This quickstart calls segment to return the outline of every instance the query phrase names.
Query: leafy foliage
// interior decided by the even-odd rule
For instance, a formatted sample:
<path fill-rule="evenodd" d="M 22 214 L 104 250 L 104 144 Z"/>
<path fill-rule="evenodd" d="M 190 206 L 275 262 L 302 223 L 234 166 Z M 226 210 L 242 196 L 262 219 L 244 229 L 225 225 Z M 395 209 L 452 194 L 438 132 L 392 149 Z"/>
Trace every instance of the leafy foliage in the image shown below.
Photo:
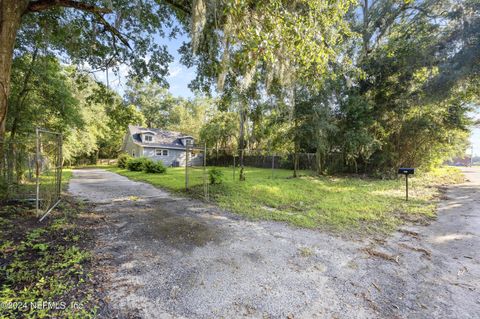
<path fill-rule="evenodd" d="M 166 173 L 166 168 L 161 161 L 146 160 L 143 164 L 143 170 L 145 173 L 160 174 Z"/>
<path fill-rule="evenodd" d="M 139 157 L 137 158 L 132 158 L 128 159 L 126 164 L 126 168 L 131 171 L 142 171 L 144 170 L 144 166 L 146 162 L 151 161 L 151 160 L 145 157 Z"/>
<path fill-rule="evenodd" d="M 155 82 L 151 81 L 146 81 L 130 80 L 128 84 L 125 96 L 128 103 L 137 107 L 144 116 L 147 127 L 154 128 L 164 128 L 171 123 L 170 117 L 173 116 L 172 108 L 179 103 L 179 99 L 174 98 L 165 87 L 161 86 Z"/>
<path fill-rule="evenodd" d="M 39 43 L 47 52 L 61 51 L 70 58 L 73 63 L 79 65 L 88 64 L 91 68 L 104 70 L 108 68 L 118 69 L 119 65 L 123 63 L 129 65 L 131 74 L 142 78 L 148 76 L 163 84 L 168 85 L 164 78 L 168 73 L 168 64 L 173 61 L 165 45 L 161 45 L 155 41 L 155 37 L 175 36 L 179 30 L 172 25 L 174 17 L 170 4 L 153 0 L 140 1 L 112 0 L 110 1 L 88 1 L 85 6 L 78 6 L 72 9 L 60 2 L 50 3 L 43 7 L 30 7 L 24 16 L 18 34 L 18 40 L 15 51 L 17 55 L 22 55 Z"/>
<path fill-rule="evenodd" d="M 129 154 L 123 153 L 119 155 L 117 161 L 117 166 L 120 168 L 126 168 L 127 164 L 128 161 L 132 158 Z"/>
<path fill-rule="evenodd" d="M 253 2 L 249 0 L 217 2 L 198 0 L 192 2 L 147 0 L 136 3 L 121 0 L 111 0 L 108 5 L 100 1 L 88 2 L 99 11 L 66 9 L 60 5 L 36 10 L 25 15 L 19 30 L 15 52 L 7 127 L 10 138 L 21 140 L 38 126 L 65 133 L 65 158 L 70 164 L 80 159 L 116 156 L 128 124 L 144 125 L 182 132 L 199 138 L 209 146 L 233 151 L 237 148 L 257 148 L 286 153 L 317 153 L 319 174 L 339 171 L 389 175 L 399 166 L 407 165 L 430 168 L 448 158 L 464 152 L 471 122 L 468 114 L 479 102 L 480 7 L 475 0 L 449 1 L 422 1 L 366 0 L 356 5 L 350 0 L 326 1 L 310 0 Z M 219 93 L 216 100 L 198 94 L 192 99 L 175 98 L 169 93 L 165 82 L 166 68 L 171 59 L 164 46 L 155 43 L 155 38 L 180 33 L 180 27 L 191 32 L 192 40 L 181 48 L 182 62 L 189 67 L 197 67 L 197 76 L 190 86 L 207 94 L 215 87 Z M 131 77 L 123 102 L 121 97 L 76 68 L 63 66 L 54 56 L 59 51 L 70 58 L 69 62 L 102 70 L 117 69 L 122 62 L 130 65 Z"/>
<path fill-rule="evenodd" d="M 210 50 L 216 49 L 218 60 L 212 62 L 203 55 L 200 41 L 198 57 L 199 74 L 194 84 L 200 87 L 218 78 L 218 88 L 225 87 L 219 105 L 219 118 L 224 111 L 236 111 L 240 116 L 240 128 L 231 128 L 241 148 L 261 148 L 286 153 L 317 153 L 319 173 L 354 172 L 393 177 L 396 168 L 404 165 L 429 169 L 449 158 L 465 153 L 471 121 L 468 114 L 478 103 L 480 95 L 478 89 L 479 39 L 477 30 L 480 26 L 478 4 L 469 0 L 459 2 L 443 1 L 373 1 L 367 0 L 352 8 L 344 15 L 339 11 L 326 18 L 330 20 L 321 28 L 334 25 L 336 17 L 348 24 L 334 31 L 337 40 L 329 52 L 328 75 L 320 71 L 322 63 L 316 61 L 317 79 L 311 79 L 308 56 L 302 61 L 302 54 L 322 47 L 309 41 L 310 25 L 305 22 L 306 8 L 293 1 L 290 6 L 274 1 L 250 6 L 248 13 L 241 5 L 224 14 L 224 34 L 218 38 L 202 38 L 210 43 Z M 222 132 L 222 125 L 228 125 L 229 120 L 212 117 L 202 130 L 202 136 L 210 146 L 219 144 L 228 149 L 235 149 L 236 141 Z M 274 52 L 270 59 L 284 71 L 277 73 L 268 67 L 268 62 L 258 62 Z M 283 10 L 285 19 L 277 22 L 275 26 L 268 24 L 276 18 L 277 10 Z M 287 45 L 299 34 L 306 35 L 304 39 L 298 39 L 299 46 L 295 49 Z M 282 65 L 281 57 L 287 57 L 299 64 Z M 255 10 L 271 6 L 271 10 L 264 14 Z M 293 30 L 287 30 L 301 20 L 302 27 Z M 289 20 L 294 11 L 300 14 L 297 20 Z M 235 50 L 222 54 L 234 42 Z M 207 21 L 204 33 L 213 28 Z M 217 47 L 211 45 L 222 40 L 227 40 Z M 289 40 L 275 42 L 285 35 Z M 228 71 L 222 73 L 224 64 L 228 66 Z M 256 16 L 263 17 L 254 22 Z M 287 76 L 281 79 L 282 72 Z"/>
<path fill-rule="evenodd" d="M 238 132 L 238 117 L 236 113 L 230 112 L 223 112 L 219 112 L 214 114 L 210 120 L 201 127 L 200 134 L 201 140 L 207 144 L 207 147 L 218 146 L 220 145 L 223 148 L 227 148 L 227 146 L 231 146 Z"/>
<path fill-rule="evenodd" d="M 218 168 L 214 167 L 209 169 L 209 180 L 211 185 L 217 184 L 221 184 L 223 182 L 224 178 L 224 176 L 223 171 Z"/>
<path fill-rule="evenodd" d="M 30 138 L 35 131 L 35 127 L 39 127 L 64 134 L 64 142 L 63 157 L 67 163 L 74 163 L 76 160 L 93 156 L 114 157 L 120 148 L 128 125 L 133 124 L 144 124 L 143 115 L 132 106 L 124 103 L 119 95 L 97 82 L 90 76 L 73 67 L 63 67 L 58 59 L 50 55 L 43 55 L 35 51 L 33 55 L 29 54 L 15 58 L 12 76 L 12 85 L 10 97 L 11 112 L 7 122 L 7 130 L 9 139 L 14 142 L 23 141 L 29 147 L 33 147 L 33 142 Z"/>
<path fill-rule="evenodd" d="M 69 317 L 82 318 L 94 318 L 97 310 L 94 295 L 93 275 L 91 271 L 91 255 L 85 248 L 85 244 L 90 241 L 84 228 L 76 223 L 74 215 L 78 207 L 73 203 L 64 202 L 58 207 L 62 212 L 61 216 L 56 215 L 53 221 L 46 226 L 38 227 L 37 218 L 29 213 L 27 208 L 22 206 L 1 206 L 0 211 L 0 262 L 2 266 L 0 273 L 0 280 L 2 284 L 0 288 L 0 316 L 7 318 Z M 52 307 L 39 307 L 35 310 L 34 305 L 45 301 L 50 303 L 55 302 Z"/>

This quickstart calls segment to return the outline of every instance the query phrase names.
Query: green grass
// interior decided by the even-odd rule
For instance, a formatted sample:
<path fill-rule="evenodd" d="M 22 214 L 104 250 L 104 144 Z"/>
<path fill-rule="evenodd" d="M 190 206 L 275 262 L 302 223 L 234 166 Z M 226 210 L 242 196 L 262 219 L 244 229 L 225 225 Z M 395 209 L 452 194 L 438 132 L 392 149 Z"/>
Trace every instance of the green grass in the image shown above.
<path fill-rule="evenodd" d="M 405 220 L 424 220 L 435 216 L 436 199 L 439 194 L 438 185 L 460 182 L 464 178 L 459 170 L 454 168 L 442 168 L 426 174 L 417 175 L 410 179 L 410 201 L 405 201 L 404 177 L 397 180 L 364 179 L 356 177 L 315 177 L 305 170 L 300 178 L 291 178 L 292 171 L 276 169 L 273 178 L 271 169 L 246 168 L 246 181 L 242 182 L 238 181 L 238 168 L 234 181 L 232 168 L 220 168 L 224 174 L 224 182 L 219 185 L 210 185 L 210 198 L 221 207 L 235 213 L 254 219 L 282 221 L 301 227 L 312 228 L 326 227 L 336 230 L 356 228 L 365 231 L 387 231 L 393 229 Z M 147 174 L 143 172 L 134 172 L 110 166 L 109 171 L 118 173 L 134 180 L 147 182 L 155 186 L 182 193 L 185 186 L 185 168 L 169 168 L 166 174 Z M 203 196 L 203 170 L 194 168 L 190 174 L 191 195 L 197 197 Z"/>
<path fill-rule="evenodd" d="M 0 195 L 0 200 L 8 198 L 19 199 L 31 198 L 35 198 L 36 194 L 36 182 L 35 178 L 23 180 L 11 186 L 7 194 L 6 187 L 4 190 L 0 188 L 2 192 Z M 54 181 L 54 171 L 49 171 L 40 175 L 40 192 L 49 193 L 54 193 L 55 186 Z M 62 171 L 62 190 L 65 191 L 68 187 L 68 183 L 72 176 L 72 168 L 64 168 Z M 4 186 L 1 182 L 2 186 Z"/>

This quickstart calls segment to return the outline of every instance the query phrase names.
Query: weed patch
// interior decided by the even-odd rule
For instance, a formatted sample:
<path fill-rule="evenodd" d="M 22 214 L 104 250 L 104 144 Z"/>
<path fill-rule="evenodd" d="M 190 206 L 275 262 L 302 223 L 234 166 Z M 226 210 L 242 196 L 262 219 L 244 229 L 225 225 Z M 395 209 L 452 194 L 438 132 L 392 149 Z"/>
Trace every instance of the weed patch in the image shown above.
<path fill-rule="evenodd" d="M 34 211 L 24 206 L 4 206 L 0 208 L 0 318 L 94 318 L 97 311 L 95 294 L 93 286 L 93 274 L 91 270 L 91 256 L 88 250 L 87 243 L 91 242 L 88 233 L 81 229 L 76 223 L 77 208 L 74 202 L 64 200 L 54 214 L 45 223 L 39 223 Z"/>

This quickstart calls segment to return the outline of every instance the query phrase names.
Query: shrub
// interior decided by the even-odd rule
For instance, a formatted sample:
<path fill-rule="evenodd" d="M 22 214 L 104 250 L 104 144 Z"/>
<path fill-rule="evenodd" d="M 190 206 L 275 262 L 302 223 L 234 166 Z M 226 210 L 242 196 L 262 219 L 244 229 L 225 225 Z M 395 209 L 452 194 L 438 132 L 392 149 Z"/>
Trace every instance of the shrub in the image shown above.
<path fill-rule="evenodd" d="M 127 161 L 126 166 L 127 169 L 131 171 L 142 171 L 144 167 L 144 163 L 147 161 L 149 161 L 150 160 L 144 157 L 140 157 L 138 158 L 131 158 Z"/>
<path fill-rule="evenodd" d="M 223 181 L 224 174 L 222 173 L 224 172 L 217 168 L 213 168 L 209 170 L 209 176 L 210 184 L 221 184 Z"/>
<path fill-rule="evenodd" d="M 166 168 L 161 161 L 157 161 L 157 162 L 151 160 L 147 160 L 144 162 L 143 169 L 146 173 L 159 173 L 161 174 L 166 172 Z"/>
<path fill-rule="evenodd" d="M 129 159 L 130 160 L 132 158 L 129 154 L 123 153 L 119 155 L 117 161 L 117 166 L 120 168 L 126 168 L 126 165 Z"/>

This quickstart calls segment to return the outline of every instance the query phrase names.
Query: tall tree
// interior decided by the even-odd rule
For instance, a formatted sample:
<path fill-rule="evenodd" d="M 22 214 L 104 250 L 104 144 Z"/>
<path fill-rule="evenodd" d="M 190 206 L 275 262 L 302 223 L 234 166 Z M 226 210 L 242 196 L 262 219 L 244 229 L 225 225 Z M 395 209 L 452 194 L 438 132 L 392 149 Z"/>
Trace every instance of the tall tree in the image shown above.
<path fill-rule="evenodd" d="M 292 99 L 294 87 L 301 82 L 305 85 L 320 86 L 329 72 L 329 65 L 340 60 L 338 46 L 351 34 L 344 17 L 353 1 L 345 0 L 328 1 L 312 0 L 304 0 L 286 1 L 282 0 L 262 1 L 241 0 L 225 2 L 223 10 L 209 10 L 209 6 L 216 6 L 216 2 L 201 2 L 201 12 L 207 12 L 207 19 L 197 19 L 201 32 L 192 40 L 193 51 L 187 46 L 183 48 L 183 61 L 188 65 L 197 65 L 198 73 L 191 86 L 208 91 L 215 85 L 228 101 L 237 100 L 240 123 L 239 147 L 243 149 L 245 145 L 245 124 L 248 117 L 250 89 L 254 87 L 264 91 L 252 94 L 257 96 L 269 92 L 270 85 L 276 82 L 285 88 L 282 93 L 290 102 L 291 109 L 294 108 Z M 241 150 L 240 164 L 244 154 Z"/>
<path fill-rule="evenodd" d="M 128 63 L 131 67 L 131 73 L 140 76 L 150 75 L 160 81 L 164 81 L 164 77 L 168 72 L 168 67 L 171 57 L 165 48 L 154 41 L 154 35 L 166 36 L 164 27 L 171 27 L 173 22 L 173 14 L 185 15 L 190 13 L 189 2 L 181 0 L 148 0 L 140 1 L 118 0 L 0 0 L 0 142 L 4 140 L 10 88 L 10 77 L 15 45 L 18 50 L 32 50 L 33 43 L 42 42 L 45 49 L 60 51 L 76 63 L 88 63 L 93 69 L 104 69 L 114 67 L 121 63 Z M 179 30 L 173 28 L 173 35 Z M 18 35 L 19 42 L 15 43 Z"/>
<path fill-rule="evenodd" d="M 154 81 L 134 79 L 128 82 L 128 87 L 125 93 L 125 98 L 128 104 L 131 104 L 137 107 L 140 112 L 144 115 L 147 126 L 151 128 L 161 128 L 166 129 L 171 122 L 172 111 L 175 106 L 182 102 L 181 99 L 176 98 L 169 92 L 167 88 Z"/>

